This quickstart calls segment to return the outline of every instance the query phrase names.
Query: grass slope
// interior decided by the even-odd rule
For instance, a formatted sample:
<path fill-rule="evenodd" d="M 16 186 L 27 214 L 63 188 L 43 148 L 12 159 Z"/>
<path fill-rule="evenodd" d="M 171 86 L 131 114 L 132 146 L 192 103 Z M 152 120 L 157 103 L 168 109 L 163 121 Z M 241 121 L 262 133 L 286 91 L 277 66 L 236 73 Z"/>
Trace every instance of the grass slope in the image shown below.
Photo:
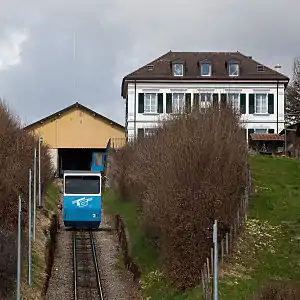
<path fill-rule="evenodd" d="M 254 190 L 250 205 L 248 219 L 244 227 L 244 231 L 237 242 L 236 251 L 229 263 L 225 264 L 220 276 L 219 289 L 220 299 L 229 300 L 249 299 L 263 284 L 270 280 L 287 280 L 300 281 L 300 249 L 299 245 L 300 237 L 300 163 L 294 160 L 282 158 L 255 156 L 251 158 Z M 132 203 L 124 203 L 118 200 L 111 192 L 107 192 L 104 197 L 104 209 L 110 213 L 120 213 L 125 219 L 131 238 L 133 255 L 140 266 L 143 274 L 141 285 L 145 299 L 180 300 L 191 300 L 202 299 L 200 287 L 181 293 L 174 291 L 167 283 L 159 271 L 160 267 L 158 254 L 144 236 L 138 218 L 136 209 Z"/>

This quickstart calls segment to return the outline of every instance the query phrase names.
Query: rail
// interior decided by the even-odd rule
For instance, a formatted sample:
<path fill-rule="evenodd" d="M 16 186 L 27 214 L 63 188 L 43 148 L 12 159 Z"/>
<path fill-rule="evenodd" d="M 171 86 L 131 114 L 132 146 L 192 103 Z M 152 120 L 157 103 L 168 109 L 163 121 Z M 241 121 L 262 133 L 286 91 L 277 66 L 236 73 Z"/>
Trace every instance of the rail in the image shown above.
<path fill-rule="evenodd" d="M 97 256 L 96 248 L 94 240 L 94 236 L 92 231 L 73 231 L 73 259 L 74 281 L 74 300 L 89 299 L 95 299 L 104 300 L 103 288 L 102 287 L 100 272 L 98 263 Z"/>

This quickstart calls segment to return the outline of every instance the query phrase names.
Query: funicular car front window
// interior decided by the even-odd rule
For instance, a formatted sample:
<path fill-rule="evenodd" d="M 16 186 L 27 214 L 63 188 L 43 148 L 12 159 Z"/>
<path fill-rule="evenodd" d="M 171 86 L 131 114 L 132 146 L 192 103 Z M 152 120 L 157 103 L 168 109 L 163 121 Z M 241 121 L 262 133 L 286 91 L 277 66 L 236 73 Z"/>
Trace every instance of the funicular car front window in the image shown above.
<path fill-rule="evenodd" d="M 65 194 L 99 194 L 100 192 L 100 177 L 98 176 L 66 176 L 65 179 Z"/>

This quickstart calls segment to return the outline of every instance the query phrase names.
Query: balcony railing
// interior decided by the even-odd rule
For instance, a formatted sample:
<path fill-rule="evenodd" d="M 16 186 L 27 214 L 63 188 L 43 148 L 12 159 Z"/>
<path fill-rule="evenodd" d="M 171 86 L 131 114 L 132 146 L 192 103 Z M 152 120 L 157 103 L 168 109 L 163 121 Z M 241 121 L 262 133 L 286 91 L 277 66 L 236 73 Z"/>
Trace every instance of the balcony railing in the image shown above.
<path fill-rule="evenodd" d="M 126 138 L 111 138 L 108 144 L 108 148 L 114 149 L 118 149 L 123 147 L 126 143 Z"/>

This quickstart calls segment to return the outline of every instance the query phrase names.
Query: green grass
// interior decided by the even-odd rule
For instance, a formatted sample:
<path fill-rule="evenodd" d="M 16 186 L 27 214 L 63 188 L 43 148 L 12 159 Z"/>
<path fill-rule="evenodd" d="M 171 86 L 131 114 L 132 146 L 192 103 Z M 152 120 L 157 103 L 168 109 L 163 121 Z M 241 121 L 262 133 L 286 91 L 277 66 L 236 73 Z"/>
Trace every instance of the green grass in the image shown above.
<path fill-rule="evenodd" d="M 253 181 L 255 188 L 255 192 L 251 201 L 249 213 L 249 219 L 246 225 L 246 235 L 244 240 L 239 247 L 243 250 L 238 257 L 239 264 L 249 271 L 243 276 L 230 276 L 220 281 L 221 293 L 222 299 L 246 299 L 263 284 L 270 280 L 287 280 L 300 281 L 300 250 L 298 237 L 300 237 L 300 162 L 294 160 L 282 158 L 256 156 L 252 158 Z M 251 278 L 245 278 L 247 274 Z"/>
<path fill-rule="evenodd" d="M 56 184 L 52 183 L 48 186 L 48 189 L 46 195 L 46 208 L 50 211 L 54 211 L 56 207 L 58 202 L 59 192 L 59 188 Z"/>
<path fill-rule="evenodd" d="M 158 253 L 145 236 L 143 232 L 135 205 L 131 202 L 123 202 L 118 200 L 112 192 L 109 191 L 104 194 L 103 201 L 103 206 L 105 211 L 110 214 L 119 214 L 123 217 L 130 235 L 131 253 L 134 259 L 138 264 L 141 269 L 143 275 L 142 276 L 141 284 L 144 290 L 144 294 L 153 297 L 150 299 L 177 299 L 173 297 L 174 293 L 172 289 L 161 278 L 159 274 L 157 274 L 160 268 L 160 263 L 158 259 Z M 160 297 L 164 294 L 164 298 Z"/>
<path fill-rule="evenodd" d="M 37 231 L 37 243 L 33 244 L 32 255 L 32 269 L 33 283 L 40 289 L 42 289 L 44 283 L 44 279 L 41 275 L 44 271 L 46 266 L 45 265 L 45 246 L 42 241 L 45 237 L 41 231 Z M 55 183 L 51 183 L 48 187 L 45 198 L 45 202 L 47 210 L 51 212 L 56 212 L 56 208 L 59 195 L 59 188 Z M 38 227 L 41 224 L 37 224 Z"/>
<path fill-rule="evenodd" d="M 237 248 L 239 252 L 231 262 L 225 266 L 226 275 L 219 280 L 219 287 L 220 299 L 229 300 L 249 299 L 267 280 L 289 280 L 300 281 L 300 162 L 291 159 L 259 156 L 252 156 L 251 160 L 253 181 L 255 191 L 250 202 L 248 220 L 245 226 L 245 232 L 240 238 Z M 174 291 L 162 277 L 159 271 L 161 266 L 158 258 L 158 254 L 144 236 L 138 217 L 136 209 L 132 203 L 122 203 L 113 194 L 108 192 L 104 196 L 104 207 L 108 213 L 120 213 L 124 218 L 130 234 L 132 245 L 132 253 L 141 268 L 143 275 L 141 283 L 145 299 L 166 300 L 172 299 L 177 300 L 191 300 L 202 299 L 200 287 L 181 293 Z"/>
<path fill-rule="evenodd" d="M 134 258 L 138 263 L 144 271 L 149 272 L 158 265 L 157 256 L 158 254 L 149 242 L 145 237 L 141 228 L 136 208 L 132 202 L 122 202 L 117 199 L 112 192 L 106 192 L 103 198 L 103 205 L 106 212 L 110 214 L 119 214 L 123 217 L 130 235 L 131 251 Z"/>

